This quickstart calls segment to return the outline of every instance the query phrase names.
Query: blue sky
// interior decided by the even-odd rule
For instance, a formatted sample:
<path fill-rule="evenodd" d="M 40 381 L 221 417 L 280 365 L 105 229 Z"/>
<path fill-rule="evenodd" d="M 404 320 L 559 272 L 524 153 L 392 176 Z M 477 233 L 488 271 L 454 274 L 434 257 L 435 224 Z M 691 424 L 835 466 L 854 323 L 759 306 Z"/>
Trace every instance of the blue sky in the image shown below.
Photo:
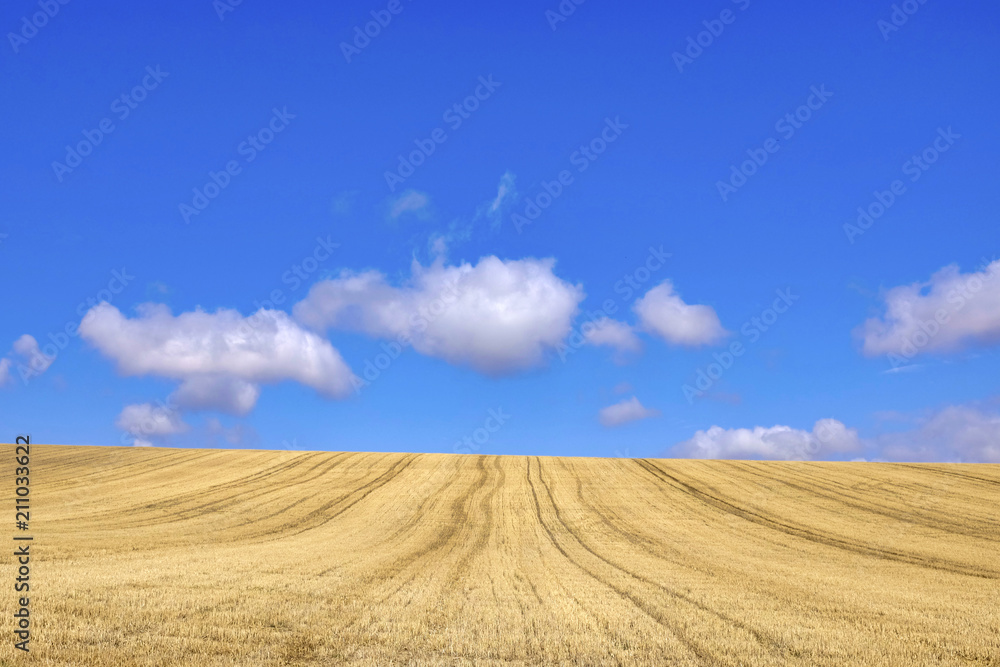
<path fill-rule="evenodd" d="M 564 455 L 1000 460 L 997 390 L 1000 311 L 996 189 L 998 9 L 988 2 L 822 3 L 707 2 L 676 6 L 637 4 L 529 2 L 489 4 L 400 2 L 290 3 L 179 2 L 165 7 L 18 1 L 3 5 L 0 246 L 4 306 L 0 335 L 0 433 L 30 432 L 36 442 Z M 350 384 L 399 335 L 413 339 L 368 385 Z M 425 312 L 453 281 L 456 297 L 438 316 Z M 945 321 L 928 337 L 917 330 L 943 308 Z M 719 375 L 704 392 L 696 386 L 700 371 Z M 859 207 L 882 214 L 858 228 Z M 734 342 L 744 351 L 726 363 Z"/>

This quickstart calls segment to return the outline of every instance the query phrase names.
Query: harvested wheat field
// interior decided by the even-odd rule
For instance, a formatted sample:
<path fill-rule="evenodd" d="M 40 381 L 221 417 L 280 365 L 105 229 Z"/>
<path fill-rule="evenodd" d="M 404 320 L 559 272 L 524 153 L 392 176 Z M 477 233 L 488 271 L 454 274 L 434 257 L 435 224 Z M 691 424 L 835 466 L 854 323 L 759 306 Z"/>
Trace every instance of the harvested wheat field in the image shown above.
<path fill-rule="evenodd" d="M 651 460 L 46 446 L 32 446 L 33 607 L 32 663 L 59 665 L 583 664 L 588 665 L 1000 665 L 1000 466 Z M 13 665 L 12 641 L 7 641 L 0 661 Z M 10 593 L 2 597 L 7 619 L 15 601 Z"/>

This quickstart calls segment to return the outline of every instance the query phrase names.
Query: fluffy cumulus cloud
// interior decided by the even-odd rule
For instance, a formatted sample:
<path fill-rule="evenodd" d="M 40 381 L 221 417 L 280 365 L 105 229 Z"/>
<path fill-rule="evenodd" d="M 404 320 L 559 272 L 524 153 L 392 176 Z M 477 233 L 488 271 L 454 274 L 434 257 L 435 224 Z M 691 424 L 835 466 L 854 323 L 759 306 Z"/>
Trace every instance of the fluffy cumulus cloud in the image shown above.
<path fill-rule="evenodd" d="M 660 411 L 653 409 L 649 409 L 642 405 L 636 396 L 632 397 L 601 409 L 599 413 L 599 420 L 604 426 L 611 427 L 619 426 L 630 422 L 660 416 Z"/>
<path fill-rule="evenodd" d="M 135 376 L 150 375 L 178 380 L 182 383 L 172 398 L 182 408 L 222 410 L 236 414 L 246 414 L 256 402 L 260 385 L 290 380 L 311 387 L 324 396 L 338 398 L 350 393 L 352 373 L 337 351 L 325 339 L 300 327 L 285 312 L 262 309 L 247 318 L 232 310 L 221 309 L 213 313 L 197 310 L 174 316 L 165 305 L 145 304 L 139 308 L 137 318 L 128 318 L 112 305 L 103 303 L 89 310 L 79 328 L 80 336 L 115 363 L 121 374 Z"/>
<path fill-rule="evenodd" d="M 945 407 L 914 418 L 907 415 L 894 415 L 892 421 L 912 423 L 909 428 L 860 439 L 855 430 L 834 419 L 820 419 L 810 432 L 785 426 L 726 429 L 716 426 L 696 433 L 693 438 L 676 446 L 671 454 L 696 458 L 816 460 L 864 457 L 871 460 L 982 463 L 1000 463 L 1000 413 L 995 400 L 993 404 L 970 404 Z"/>
<path fill-rule="evenodd" d="M 32 335 L 24 334 L 13 343 L 11 351 L 7 357 L 0 358 L 0 387 L 12 382 L 16 363 L 16 369 L 22 380 L 26 382 L 44 373 L 53 364 L 55 356 L 47 356 L 41 349 L 36 339 Z"/>
<path fill-rule="evenodd" d="M 906 431 L 882 435 L 877 438 L 877 452 L 879 457 L 889 460 L 1000 463 L 1000 415 L 994 410 L 975 405 L 947 406 L 919 420 L 916 427 Z"/>
<path fill-rule="evenodd" d="M 297 320 L 320 331 L 330 328 L 360 332 L 375 337 L 394 340 L 401 346 L 412 345 L 417 352 L 494 375 L 507 373 L 539 364 L 547 351 L 556 347 L 567 336 L 584 295 L 582 287 L 563 281 L 554 274 L 554 259 L 501 260 L 490 255 L 473 264 L 446 266 L 440 258 L 427 268 L 414 261 L 411 278 L 402 286 L 393 286 L 381 272 L 342 272 L 340 276 L 314 284 L 307 297 L 293 308 Z"/>
<path fill-rule="evenodd" d="M 212 374 L 214 375 L 199 375 L 187 378 L 171 396 L 172 401 L 181 409 L 194 410 L 214 410 L 236 415 L 245 415 L 252 411 L 260 394 L 260 386 L 239 377 Z"/>
<path fill-rule="evenodd" d="M 395 220 L 406 214 L 413 214 L 418 216 L 422 216 L 426 214 L 430 204 L 430 199 L 427 194 L 411 189 L 403 192 L 397 197 L 390 200 L 387 215 L 389 219 Z"/>
<path fill-rule="evenodd" d="M 676 292 L 671 282 L 666 280 L 650 290 L 634 304 L 633 308 L 638 318 L 640 327 L 670 343 L 679 345 L 694 346 L 713 344 L 721 341 L 728 334 L 723 328 L 716 313 L 710 306 L 686 304 Z"/>
<path fill-rule="evenodd" d="M 611 347 L 620 353 L 633 352 L 639 351 L 642 346 L 641 342 L 630 325 L 605 317 L 601 317 L 585 324 L 581 329 L 585 342 L 590 345 Z"/>
<path fill-rule="evenodd" d="M 862 343 L 864 353 L 869 356 L 890 355 L 898 362 L 912 358 L 922 352 L 948 352 L 960 350 L 974 344 L 990 344 L 1000 341 L 1000 260 L 985 265 L 981 271 L 963 274 L 956 265 L 947 266 L 934 273 L 928 281 L 893 288 L 884 293 L 884 314 L 868 320 L 855 331 Z"/>
<path fill-rule="evenodd" d="M 676 446 L 676 453 L 692 458 L 715 459 L 757 459 L 800 460 L 821 459 L 847 453 L 859 451 L 862 445 L 856 431 L 833 419 L 822 419 L 816 422 L 811 432 L 786 426 L 725 429 L 715 425 L 705 431 L 697 431 L 693 438 Z"/>
<path fill-rule="evenodd" d="M 152 439 L 159 439 L 186 431 L 188 428 L 177 411 L 167 406 L 158 406 L 147 403 L 129 405 L 124 408 L 116 420 L 116 426 L 134 437 L 133 446 L 153 446 Z"/>

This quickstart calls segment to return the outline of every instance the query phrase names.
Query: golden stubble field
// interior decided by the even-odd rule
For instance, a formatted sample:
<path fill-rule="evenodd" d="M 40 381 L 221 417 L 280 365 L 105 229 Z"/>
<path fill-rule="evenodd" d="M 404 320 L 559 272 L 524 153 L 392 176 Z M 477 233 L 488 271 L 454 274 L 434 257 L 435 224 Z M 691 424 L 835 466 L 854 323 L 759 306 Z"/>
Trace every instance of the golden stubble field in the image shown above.
<path fill-rule="evenodd" d="M 0 663 L 64 665 L 490 665 L 513 664 L 652 665 L 1000 665 L 1000 466 L 605 459 L 32 446 L 32 654 L 27 660 L 12 649 L 13 557 L 4 558 L 2 605 L 8 639 L 0 648 Z"/>

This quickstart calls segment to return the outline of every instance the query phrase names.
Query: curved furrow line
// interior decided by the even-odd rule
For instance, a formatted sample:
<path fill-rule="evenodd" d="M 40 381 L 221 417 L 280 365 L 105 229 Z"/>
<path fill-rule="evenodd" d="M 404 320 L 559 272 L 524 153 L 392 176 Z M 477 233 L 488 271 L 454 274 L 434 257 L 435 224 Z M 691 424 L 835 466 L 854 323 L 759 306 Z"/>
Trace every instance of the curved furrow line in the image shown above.
<path fill-rule="evenodd" d="M 190 501 L 194 501 L 206 496 L 210 496 L 233 489 L 241 489 L 283 474 L 306 464 L 310 459 L 322 458 L 310 471 L 323 464 L 324 453 L 310 453 L 302 455 L 296 455 L 284 463 L 267 467 L 245 476 L 230 481 L 212 485 L 194 490 L 188 493 L 162 500 L 157 504 L 162 504 L 170 500 L 185 498 Z M 342 452 L 335 455 L 334 458 L 343 458 L 347 453 Z M 239 496 L 247 491 L 241 491 Z"/>
<path fill-rule="evenodd" d="M 311 494 L 302 496 L 281 506 L 277 511 L 267 515 L 259 516 L 237 523 L 225 525 L 223 531 L 212 531 L 213 544 L 235 543 L 271 535 L 274 531 L 268 531 L 253 533 L 241 533 L 237 530 L 246 526 L 257 526 L 269 519 L 290 512 L 300 505 L 318 496 L 324 495 L 323 490 Z M 189 508 L 166 517 L 161 517 L 155 520 L 146 520 L 141 523 L 118 524 L 127 527 L 145 527 L 160 526 L 177 523 L 196 517 L 211 516 L 212 513 L 200 512 L 195 508 Z M 269 487 L 256 487 L 229 497 L 232 498 L 244 496 L 244 501 L 287 492 L 292 485 L 284 486 L 277 485 L 272 482 Z M 282 466 L 282 472 L 286 472 L 303 463 L 303 459 L 297 459 Z M 330 470 L 340 464 L 339 460 L 330 464 L 323 473 L 313 476 L 314 481 Z M 259 482 L 266 470 L 247 477 L 256 477 Z M 360 489 L 356 489 L 342 496 L 337 500 L 342 500 Z M 217 500 L 199 507 L 208 507 L 218 504 Z M 195 497 L 203 497 L 207 493 L 201 492 Z M 234 484 L 228 483 L 223 486 L 230 487 Z M 349 453 L 340 453 L 338 457 Z M 313 470 L 319 466 L 313 466 Z"/>
<path fill-rule="evenodd" d="M 115 466 L 109 469 L 100 470 L 81 476 L 77 480 L 83 480 L 98 476 L 103 484 L 132 479 L 138 475 L 132 474 L 119 474 L 129 468 L 141 466 L 141 475 L 146 475 L 152 472 L 177 466 L 178 462 L 171 462 L 161 466 L 149 467 L 146 459 L 134 462 Z M 195 460 L 218 455 L 218 452 L 209 451 L 197 456 L 190 456 L 185 449 L 172 450 L 168 455 L 154 458 L 158 461 L 177 458 L 182 459 L 182 464 L 186 465 Z"/>
<path fill-rule="evenodd" d="M 530 588 L 534 597 L 539 605 L 545 604 L 534 583 L 527 577 L 516 570 L 512 572 L 514 579 L 520 582 L 526 583 Z M 524 616 L 524 608 L 522 603 L 522 616 Z M 521 603 L 520 599 L 518 603 Z"/>
<path fill-rule="evenodd" d="M 383 605 L 419 577 L 426 579 L 428 567 L 422 564 L 434 557 L 435 562 L 446 563 L 448 555 L 461 544 L 461 540 L 455 539 L 461 529 L 467 522 L 469 515 L 467 504 L 478 489 L 478 485 L 468 484 L 461 495 L 453 500 L 449 509 L 450 521 L 441 523 L 441 527 L 432 540 L 425 541 L 418 547 L 398 556 L 390 563 L 378 567 L 375 573 L 369 576 L 366 590 L 370 590 L 374 585 L 394 579 L 405 570 L 412 569 L 414 573 L 400 581 L 396 586 L 386 593 L 377 597 L 367 593 L 363 596 L 373 602 L 368 606 L 378 606 Z M 357 625 L 361 619 L 356 616 L 343 625 L 345 631 Z M 335 569 L 340 569 L 350 566 L 342 563 L 335 567 L 321 571 L 318 575 L 323 576 Z M 440 556 L 436 554 L 448 547 L 448 552 Z M 482 469 L 481 458 L 478 466 Z"/>
<path fill-rule="evenodd" d="M 908 477 L 899 476 L 889 479 L 868 475 L 863 475 L 861 471 L 851 471 L 852 484 L 841 483 L 831 490 L 845 489 L 866 498 L 872 496 L 894 496 L 903 502 L 909 495 L 928 495 L 941 494 L 943 491 L 940 484 L 947 484 L 947 493 L 953 497 L 962 496 L 966 505 L 984 501 L 983 493 L 975 493 L 981 490 L 979 486 L 974 484 L 964 484 L 950 479 L 939 482 L 937 486 L 930 484 L 937 478 L 927 474 L 930 469 L 918 469 Z M 814 465 L 808 468 L 811 472 L 805 472 L 800 469 L 796 470 L 797 475 L 810 481 L 819 480 L 829 486 L 829 483 L 837 481 L 820 475 L 820 470 Z M 867 483 L 856 481 L 861 477 L 871 482 Z M 970 518 L 975 520 L 976 516 L 970 515 Z"/>
<path fill-rule="evenodd" d="M 702 566 L 688 561 L 676 561 L 665 555 L 663 543 L 636 531 L 634 527 L 621 528 L 598 507 L 592 504 L 583 497 L 579 478 L 577 478 L 577 496 L 581 503 L 600 517 L 605 525 L 621 535 L 637 548 L 661 560 L 708 576 L 714 579 L 720 578 L 720 568 L 724 568 L 734 576 L 745 576 L 741 571 L 730 568 L 728 563 Z M 752 634 L 760 633 L 758 640 L 766 646 L 770 643 L 778 647 L 791 651 L 787 643 L 763 631 L 757 629 L 733 617 L 717 611 L 686 595 L 653 582 L 669 594 L 691 603 L 708 613 L 718 615 L 721 620 L 731 623 Z M 768 598 L 782 605 L 800 604 L 801 600 L 786 594 L 780 594 L 771 588 L 756 590 L 757 594 Z M 755 539 L 787 550 L 788 546 L 776 537 L 759 536 Z M 851 617 L 847 620 L 855 620 Z"/>
<path fill-rule="evenodd" d="M 712 568 L 677 559 L 668 555 L 661 542 L 636 532 L 630 527 L 618 524 L 600 508 L 585 498 L 582 489 L 582 479 L 575 474 L 577 497 L 581 504 L 600 519 L 602 524 L 612 531 L 620 535 L 630 543 L 663 561 L 679 567 L 703 573 L 710 576 L 716 574 Z M 559 463 L 568 473 L 573 474 L 564 461 L 560 459 Z"/>
<path fill-rule="evenodd" d="M 97 519 L 115 514 L 118 527 L 137 528 L 181 522 L 198 515 L 205 514 L 204 510 L 238 498 L 254 497 L 276 493 L 283 491 L 283 487 L 260 488 L 252 487 L 223 498 L 219 498 L 197 506 L 178 509 L 176 505 L 205 498 L 226 490 L 244 487 L 292 470 L 304 464 L 307 459 L 297 457 L 286 463 L 266 470 L 260 471 L 234 481 L 195 490 L 164 498 L 153 503 L 121 509 L 110 510 L 86 515 L 86 519 Z M 150 513 L 163 512 L 168 510 L 172 513 L 167 517 L 161 514 L 151 518 L 142 518 Z M 122 521 L 121 516 L 129 516 L 130 521 Z"/>
<path fill-rule="evenodd" d="M 412 454 L 396 462 L 391 468 L 373 480 L 350 492 L 313 510 L 295 522 L 284 524 L 268 530 L 258 536 L 252 538 L 261 541 L 270 541 L 289 538 L 320 527 L 335 519 L 393 480 L 420 455 Z M 360 494 L 346 505 L 340 506 L 348 499 L 356 494 Z M 339 508 L 329 516 L 325 513 L 334 508 Z M 251 521 L 246 523 L 257 523 L 257 521 Z"/>
<path fill-rule="evenodd" d="M 456 466 L 452 466 L 448 478 L 434 485 L 434 490 L 421 500 L 414 510 L 413 517 L 409 520 L 401 522 L 394 532 L 386 537 L 386 543 L 394 543 L 400 541 L 406 536 L 418 529 L 421 523 L 421 519 L 429 512 L 428 507 L 433 507 L 435 498 L 451 487 L 458 475 L 460 468 Z M 444 465 L 443 461 L 439 467 Z M 425 484 L 430 485 L 429 481 Z"/>
<path fill-rule="evenodd" d="M 988 509 L 1000 502 L 1000 491 L 951 478 L 945 479 L 929 474 L 930 470 L 918 470 L 890 479 L 866 476 L 870 483 L 843 484 L 843 488 L 860 495 L 862 500 L 874 498 L 880 499 L 895 498 L 900 511 L 914 511 L 915 505 L 925 519 L 963 525 L 979 525 L 985 531 L 992 533 L 1000 532 L 1000 523 Z M 809 480 L 822 479 L 817 472 L 805 477 Z M 852 472 L 853 477 L 862 477 L 861 472 Z M 983 491 L 991 494 L 985 497 Z"/>
<path fill-rule="evenodd" d="M 939 519 L 932 519 L 916 514 L 909 514 L 903 511 L 872 503 L 866 503 L 861 497 L 853 496 L 847 496 L 845 492 L 824 492 L 831 488 L 823 484 L 824 491 L 820 491 L 815 488 L 797 484 L 786 479 L 779 480 L 748 468 L 739 462 L 731 461 L 725 461 L 731 466 L 749 474 L 755 475 L 811 495 L 829 500 L 857 510 L 915 524 L 953 534 L 977 538 L 991 542 L 1000 542 L 1000 535 L 994 538 L 985 535 L 982 530 L 973 529 L 943 517 Z"/>
<path fill-rule="evenodd" d="M 392 578 L 411 564 L 417 561 L 447 545 L 458 528 L 457 521 L 450 521 L 439 524 L 443 526 L 433 540 L 428 542 L 420 547 L 396 558 L 393 565 L 380 570 L 379 578 Z M 474 487 L 469 486 L 464 493 L 453 501 L 450 515 L 453 516 L 462 511 L 461 509 L 475 491 Z M 348 566 L 340 563 L 337 567 L 329 568 L 320 572 L 320 577 L 336 569 Z M 442 486 L 435 495 L 444 493 L 448 487 Z M 415 529 L 417 524 L 411 521 L 411 526 Z M 458 469 L 454 472 L 457 476 Z M 365 555 L 358 558 L 365 558 Z"/>
<path fill-rule="evenodd" d="M 199 515 L 223 505 L 227 506 L 238 502 L 242 503 L 278 493 L 282 493 L 293 487 L 315 481 L 340 465 L 347 453 L 339 453 L 331 458 L 326 457 L 299 477 L 278 486 L 280 479 L 269 482 L 269 486 L 260 486 L 260 482 L 275 475 L 283 475 L 305 464 L 310 457 L 297 460 L 273 470 L 256 474 L 235 482 L 219 485 L 191 494 L 182 501 L 183 496 L 165 499 L 157 503 L 158 509 L 167 509 L 183 502 L 192 502 L 228 490 L 253 483 L 257 486 L 219 498 L 215 498 L 204 504 L 173 511 L 174 515 L 183 520 Z M 317 493 L 299 499 L 295 505 L 321 493 Z M 312 472 L 324 465 L 327 465 L 321 472 L 308 476 Z M 255 520 L 262 520 L 274 515 L 269 515 Z"/>
<path fill-rule="evenodd" d="M 38 456 L 35 465 L 47 475 L 59 472 L 68 469 L 78 472 L 80 467 L 86 467 L 99 463 L 103 464 L 110 460 L 121 461 L 118 447 L 94 447 L 107 452 L 99 452 L 79 451 L 75 446 L 67 446 L 73 451 L 67 455 L 60 453 L 58 449 L 52 454 Z M 133 466 L 142 466 L 161 459 L 186 454 L 186 449 L 156 449 L 137 461 L 116 466 L 120 469 Z M 76 481 L 89 476 L 106 474 L 104 467 L 84 475 L 76 475 L 72 477 L 59 477 L 50 483 L 57 484 Z M 52 458 L 58 463 L 49 463 Z M 61 449 L 65 446 L 53 446 Z M 41 450 L 45 452 L 50 450 Z"/>
<path fill-rule="evenodd" d="M 576 532 L 572 530 L 564 520 L 550 492 L 549 496 L 555 510 L 556 516 L 569 533 L 586 549 L 609 564 L 661 590 L 676 599 L 692 605 L 700 610 L 750 634 L 761 644 L 770 650 L 784 653 L 790 648 L 779 639 L 740 620 L 710 607 L 686 594 L 637 574 L 599 555 L 590 548 Z M 651 539 L 622 528 L 606 518 L 604 514 L 583 496 L 581 480 L 577 475 L 576 479 L 577 499 L 585 506 L 600 517 L 606 526 L 626 539 L 629 543 L 656 558 L 671 564 L 713 575 L 718 573 L 708 568 L 700 569 L 683 562 L 664 556 L 662 545 Z M 542 480 L 548 492 L 548 484 Z"/>
<path fill-rule="evenodd" d="M 940 475 L 957 477 L 973 481 L 992 486 L 1000 486 L 1000 480 L 995 479 L 983 478 L 972 475 L 961 473 L 956 471 L 944 470 L 940 468 L 929 465 L 905 464 L 895 464 L 896 466 L 901 467 L 934 473 Z M 981 466 L 990 464 L 977 464 Z"/>
<path fill-rule="evenodd" d="M 488 475 L 484 463 L 485 457 L 481 456 L 477 458 L 476 466 L 479 473 L 476 483 L 468 485 L 464 493 L 453 501 L 449 510 L 449 520 L 443 524 L 443 528 L 428 547 L 412 551 L 407 560 L 402 562 L 402 567 L 392 567 L 392 576 L 437 550 L 449 547 L 448 552 L 441 558 L 441 562 L 446 562 L 446 557 L 452 553 L 455 549 L 466 543 L 466 540 L 460 539 L 464 529 L 470 526 L 470 512 L 468 506 L 473 496 L 484 484 Z M 395 590 L 401 590 L 402 586 Z"/>
<path fill-rule="evenodd" d="M 650 474 L 719 510 L 757 524 L 792 536 L 857 554 L 970 576 L 989 579 L 1000 579 L 1000 573 L 975 568 L 945 560 L 924 558 L 901 552 L 869 546 L 863 543 L 827 533 L 822 533 L 775 520 L 711 495 L 671 475 L 647 459 L 634 459 L 640 468 Z"/>
<path fill-rule="evenodd" d="M 141 484 L 139 478 L 167 469 L 176 468 L 180 465 L 187 466 L 190 462 L 215 455 L 214 451 L 203 455 L 184 458 L 181 463 L 173 462 L 153 467 L 143 467 L 140 473 L 118 474 L 133 464 L 112 468 L 110 472 L 99 480 L 101 484 L 113 484 L 117 482 L 127 482 L 133 484 Z M 97 514 L 88 515 L 88 517 L 107 516 L 120 514 L 121 509 L 115 509 L 101 512 Z M 78 485 L 77 490 L 90 488 L 86 485 Z M 130 507 L 127 511 L 132 511 Z M 70 487 L 65 489 L 69 491 Z"/>
<path fill-rule="evenodd" d="M 540 506 L 534 484 L 531 479 L 530 457 L 524 457 L 526 464 L 526 480 L 532 492 L 537 523 L 544 529 L 549 541 L 569 563 L 599 583 L 603 584 L 615 592 L 621 598 L 626 598 L 612 586 L 599 578 L 571 557 L 562 547 L 555 538 L 553 533 L 541 518 Z M 615 638 L 619 643 L 628 642 L 621 633 L 612 627 L 607 617 L 596 613 L 580 600 L 573 591 L 564 584 L 558 576 L 553 576 L 550 580 L 558 584 L 568 598 L 596 624 L 602 627 L 605 635 Z M 684 642 L 674 631 L 670 633 L 701 662 L 703 659 Z M 527 579 L 538 601 L 542 604 L 542 599 L 533 583 Z M 538 561 L 551 571 L 550 565 L 547 559 L 542 558 Z M 659 625 L 663 624 L 640 608 L 641 612 Z M 609 653 L 618 665 L 623 665 L 622 661 L 617 655 Z M 633 600 L 628 601 L 636 607 Z"/>
<path fill-rule="evenodd" d="M 493 528 L 493 501 L 502 487 L 505 477 L 498 457 L 494 457 L 494 471 L 493 480 L 488 491 L 479 501 L 472 515 L 476 519 L 472 525 L 475 536 L 468 551 L 459 558 L 451 577 L 452 584 L 456 581 L 469 570 L 469 564 L 473 558 L 484 550 Z M 485 456 L 480 456 L 477 466 L 480 471 L 480 475 L 475 485 L 477 489 L 485 486 L 490 475 L 485 466 Z M 468 524 L 468 515 L 463 523 Z"/>
<path fill-rule="evenodd" d="M 580 535 L 565 522 L 551 492 L 549 485 L 542 476 L 539 465 L 539 478 L 545 488 L 557 518 L 567 532 L 586 550 L 609 565 L 647 584 L 658 588 L 673 598 L 689 604 L 710 615 L 714 616 L 720 620 L 740 629 L 754 637 L 757 642 L 769 650 L 785 654 L 787 647 L 784 643 L 762 631 L 728 615 L 716 610 L 689 596 L 623 567 L 599 554 L 586 544 Z M 653 553 L 649 549 L 636 545 L 649 553 Z M 578 477 L 578 494 L 581 490 Z"/>
<path fill-rule="evenodd" d="M 531 466 L 528 458 L 527 477 L 534 500 L 536 512 L 536 518 L 545 531 L 551 542 L 565 558 L 596 581 L 614 591 L 623 599 L 627 600 L 644 614 L 669 632 L 701 662 L 709 661 L 712 656 L 702 647 L 688 637 L 685 632 L 674 624 L 664 620 L 655 608 L 651 608 L 643 601 L 628 591 L 600 577 L 571 556 L 562 546 L 551 529 L 543 520 L 537 491 L 530 474 Z M 534 457 L 540 482 L 544 485 L 544 481 L 541 475 L 541 465 L 538 457 Z M 585 546 L 581 544 L 586 550 L 616 569 L 629 574 L 597 555 Z M 567 530 L 570 535 L 579 542 L 575 535 Z M 551 503 L 551 492 L 549 496 Z"/>
<path fill-rule="evenodd" d="M 489 476 L 485 466 L 485 456 L 478 456 L 476 463 L 478 474 L 476 482 L 469 485 L 464 493 L 453 501 L 450 510 L 451 521 L 445 523 L 443 528 L 428 547 L 412 551 L 405 559 L 399 559 L 392 566 L 380 569 L 379 579 L 394 578 L 399 572 L 418 563 L 437 550 L 449 547 L 448 552 L 438 560 L 443 566 L 452 570 L 438 597 L 446 597 L 448 592 L 459 580 L 462 573 L 468 569 L 468 564 L 473 556 L 485 543 L 485 538 L 481 540 L 481 530 L 477 530 L 477 524 L 470 521 L 470 517 L 478 516 L 467 508 L 473 495 L 484 486 Z M 469 526 L 478 536 L 472 542 L 472 550 L 462 555 L 454 565 L 448 566 L 448 556 L 456 549 L 470 543 L 461 536 Z M 419 568 L 414 574 L 379 600 L 380 604 L 385 603 L 419 576 L 426 577 L 427 571 Z M 482 508 L 483 501 L 479 500 L 477 507 Z"/>

